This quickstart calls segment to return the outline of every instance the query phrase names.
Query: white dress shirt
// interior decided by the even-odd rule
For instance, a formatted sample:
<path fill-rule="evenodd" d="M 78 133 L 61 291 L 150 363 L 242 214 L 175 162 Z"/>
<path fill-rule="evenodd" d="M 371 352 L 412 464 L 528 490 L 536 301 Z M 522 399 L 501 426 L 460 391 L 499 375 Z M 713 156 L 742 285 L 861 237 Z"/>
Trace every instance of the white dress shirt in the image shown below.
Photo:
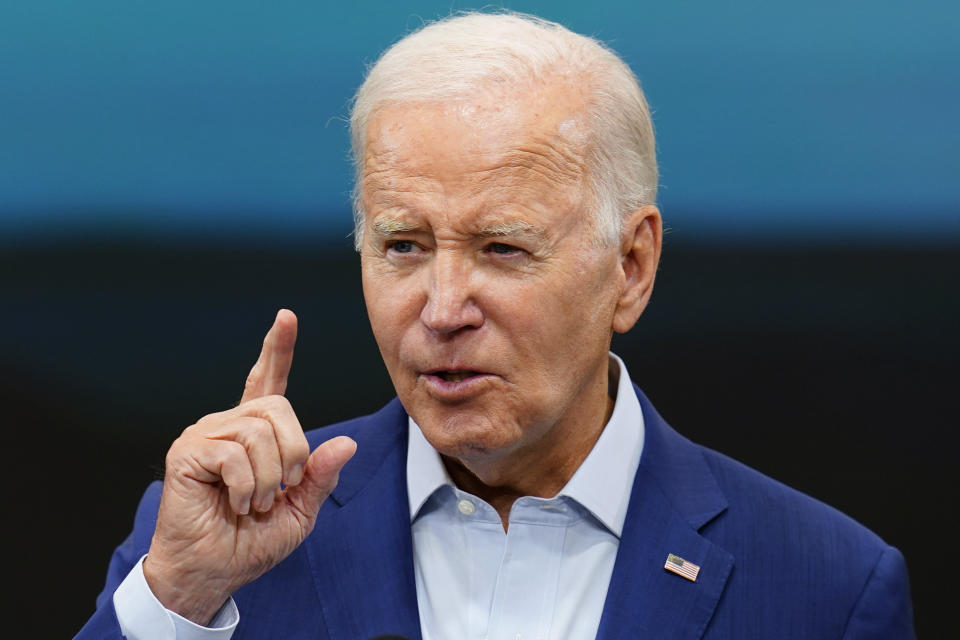
<path fill-rule="evenodd" d="M 154 595 L 147 584 L 142 568 L 144 556 L 134 567 L 114 593 L 113 598 L 114 607 L 121 630 L 126 640 L 229 640 L 239 620 L 239 615 L 234 601 L 231 597 L 212 619 L 208 627 L 199 625 L 165 608 Z"/>
<path fill-rule="evenodd" d="M 437 452 L 426 441 L 417 425 L 410 419 L 407 474 L 418 606 L 424 640 L 501 640 L 588 639 L 596 636 L 644 438 L 643 416 L 624 363 L 610 353 L 619 370 L 616 401 L 611 417 L 589 455 L 558 495 L 550 499 L 522 497 L 511 508 L 507 534 L 497 513 L 489 504 L 454 487 Z M 240 618 L 232 597 L 205 628 L 165 609 L 151 592 L 142 573 L 142 558 L 114 593 L 113 600 L 121 630 L 128 640 L 229 640 Z"/>

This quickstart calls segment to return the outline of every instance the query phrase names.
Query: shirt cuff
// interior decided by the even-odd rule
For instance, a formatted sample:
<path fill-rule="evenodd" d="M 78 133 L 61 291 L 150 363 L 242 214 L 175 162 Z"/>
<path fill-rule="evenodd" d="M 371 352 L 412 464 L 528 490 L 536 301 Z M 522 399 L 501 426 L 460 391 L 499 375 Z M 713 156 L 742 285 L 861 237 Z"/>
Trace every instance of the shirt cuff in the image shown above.
<path fill-rule="evenodd" d="M 165 609 L 150 589 L 143 574 L 142 566 L 145 555 L 134 567 L 113 594 L 113 603 L 121 631 L 128 640 L 230 640 L 239 620 L 239 613 L 234 601 L 231 597 L 214 616 L 208 627 L 199 625 L 171 611 Z"/>

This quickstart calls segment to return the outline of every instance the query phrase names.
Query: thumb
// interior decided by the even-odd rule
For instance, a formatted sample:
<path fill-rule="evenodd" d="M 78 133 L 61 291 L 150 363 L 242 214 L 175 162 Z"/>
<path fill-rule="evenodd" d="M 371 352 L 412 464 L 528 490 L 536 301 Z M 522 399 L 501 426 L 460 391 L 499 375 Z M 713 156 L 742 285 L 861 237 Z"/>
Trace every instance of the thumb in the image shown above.
<path fill-rule="evenodd" d="M 312 452 L 305 465 L 303 478 L 297 486 L 288 487 L 286 493 L 291 505 L 306 518 L 311 529 L 317 513 L 325 500 L 337 485 L 339 472 L 356 451 L 358 445 L 350 437 L 340 436 L 323 443 Z"/>

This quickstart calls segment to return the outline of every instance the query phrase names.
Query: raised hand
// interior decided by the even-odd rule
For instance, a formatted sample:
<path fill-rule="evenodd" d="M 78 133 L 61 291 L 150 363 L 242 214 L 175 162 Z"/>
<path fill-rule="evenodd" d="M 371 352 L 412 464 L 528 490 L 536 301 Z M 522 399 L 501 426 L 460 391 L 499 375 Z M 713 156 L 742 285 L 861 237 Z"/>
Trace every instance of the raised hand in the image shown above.
<path fill-rule="evenodd" d="M 291 311 L 281 310 L 264 340 L 262 352 L 249 374 L 240 404 L 232 409 L 203 417 L 176 440 L 166 455 L 166 471 L 156 530 L 143 569 L 150 588 L 166 608 L 200 624 L 206 624 L 236 589 L 260 576 L 291 553 L 312 530 L 319 508 L 336 484 L 339 471 L 355 452 L 356 444 L 347 437 L 333 438 L 310 453 L 304 433 L 289 402 L 284 398 L 297 332 L 297 318 Z"/>

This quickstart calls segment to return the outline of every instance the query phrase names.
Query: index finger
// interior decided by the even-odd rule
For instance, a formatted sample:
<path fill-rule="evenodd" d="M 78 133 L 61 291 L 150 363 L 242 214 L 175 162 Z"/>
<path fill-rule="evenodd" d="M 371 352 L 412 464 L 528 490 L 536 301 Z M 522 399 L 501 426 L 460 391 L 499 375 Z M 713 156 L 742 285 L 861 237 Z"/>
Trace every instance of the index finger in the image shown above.
<path fill-rule="evenodd" d="M 240 404 L 253 399 L 270 395 L 284 395 L 287 386 L 287 382 L 292 363 L 294 349 L 297 333 L 297 319 L 294 313 L 287 309 L 280 309 L 271 328 L 265 336 L 262 349 L 258 359 L 248 375 Z"/>

